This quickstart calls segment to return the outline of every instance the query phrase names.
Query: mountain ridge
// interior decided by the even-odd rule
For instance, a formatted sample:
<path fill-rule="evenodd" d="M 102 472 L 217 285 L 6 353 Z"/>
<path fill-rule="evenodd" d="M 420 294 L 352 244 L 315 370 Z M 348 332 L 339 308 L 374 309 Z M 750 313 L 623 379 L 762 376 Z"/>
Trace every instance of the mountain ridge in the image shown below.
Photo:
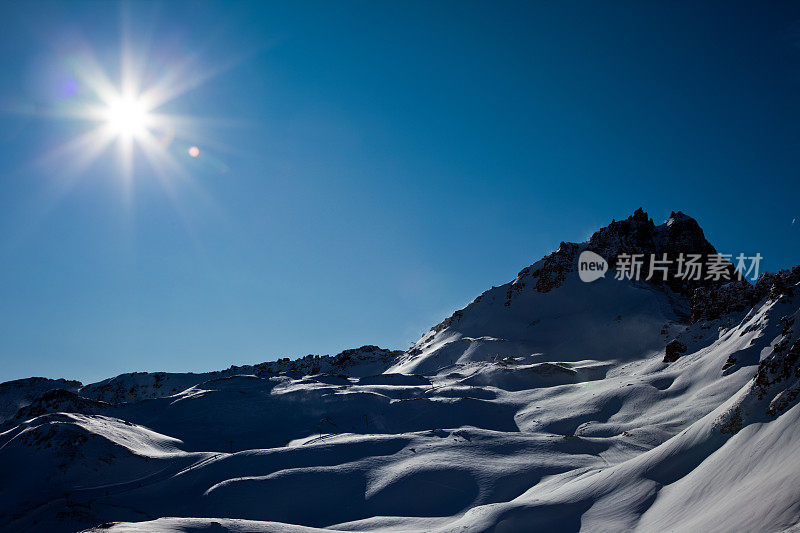
<path fill-rule="evenodd" d="M 578 254 L 590 249 L 612 262 L 619 254 L 716 253 L 695 220 L 678 211 L 656 226 L 642 209 L 594 233 L 587 243 L 562 243 L 556 252 L 523 269 L 514 280 L 485 292 L 426 333 L 406 352 L 367 346 L 331 356 L 306 356 L 200 374 L 160 373 L 124 374 L 93 384 L 35 378 L 0 384 L 0 478 L 16 480 L 12 491 L 0 489 L 0 528 L 58 532 L 97 527 L 96 531 L 345 531 L 525 531 L 533 527 L 562 531 L 677 531 L 784 530 L 800 521 L 800 490 L 793 481 L 800 472 L 793 459 L 800 451 L 800 267 L 762 275 L 754 285 L 742 280 L 705 280 L 680 286 L 673 271 L 663 283 L 607 278 L 584 284 L 576 272 Z M 770 494 L 768 503 L 751 495 Z"/>
<path fill-rule="evenodd" d="M 626 219 L 616 220 L 593 233 L 589 240 L 582 243 L 561 242 L 557 250 L 521 270 L 513 280 L 499 287 L 508 286 L 505 305 L 510 306 L 514 296 L 531 282 L 538 292 L 546 293 L 560 286 L 567 273 L 574 272 L 578 255 L 581 251 L 589 250 L 608 258 L 610 269 L 620 254 L 643 254 L 642 271 L 646 271 L 649 265 L 649 255 L 688 253 L 716 254 L 718 250 L 706 239 L 702 229 L 695 219 L 681 211 L 672 211 L 664 223 L 657 225 L 641 207 Z M 434 326 L 407 350 L 392 350 L 370 345 L 345 350 L 335 355 L 320 355 L 310 354 L 293 359 L 286 357 L 255 364 L 233 365 L 227 369 L 196 373 L 140 372 L 126 373 L 85 385 L 79 381 L 38 377 L 26 378 L 0 383 L 0 397 L 4 387 L 27 387 L 28 380 L 38 380 L 37 387 L 45 387 L 43 393 L 68 384 L 65 390 L 84 390 L 93 400 L 114 401 L 99 390 L 109 391 L 111 383 L 125 377 L 148 376 L 154 388 L 161 388 L 160 382 L 170 375 L 216 376 L 246 372 L 263 373 L 298 372 L 302 374 L 329 373 L 347 374 L 347 366 L 353 366 L 354 358 L 365 361 L 373 351 L 377 357 L 384 360 L 406 354 L 414 355 L 418 345 L 431 331 L 438 332 L 459 321 L 469 304 Z M 769 295 L 774 298 L 800 281 L 800 265 L 774 272 L 764 272 L 753 286 L 744 279 L 686 282 L 676 277 L 673 268 L 668 272 L 666 287 L 689 299 L 690 317 L 692 323 L 702 319 L 716 319 L 723 315 L 742 310 Z M 728 261 L 728 274 L 736 279 L 734 265 Z M 117 389 L 117 400 L 130 396 Z M 472 300 L 479 301 L 488 292 L 498 287 L 493 287 Z M 662 281 L 655 279 L 647 282 L 660 287 Z M 48 381 L 58 382 L 48 387 Z"/>

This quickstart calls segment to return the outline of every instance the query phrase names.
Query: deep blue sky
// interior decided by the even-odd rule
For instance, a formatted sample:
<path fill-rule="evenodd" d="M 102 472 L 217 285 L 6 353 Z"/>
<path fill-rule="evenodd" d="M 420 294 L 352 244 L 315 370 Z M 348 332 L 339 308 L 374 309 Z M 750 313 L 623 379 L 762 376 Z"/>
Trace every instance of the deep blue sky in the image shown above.
<path fill-rule="evenodd" d="M 779 3 L 523 2 L 300 2 L 134 4 L 3 2 L 0 12 L 0 381 L 33 375 L 94 380 L 131 370 L 199 371 L 310 353 L 331 353 L 367 343 L 405 349 L 425 330 L 490 286 L 504 282 L 565 240 L 584 241 L 595 229 L 642 206 L 659 223 L 674 209 L 696 217 L 720 252 L 761 252 L 770 271 L 800 263 L 800 186 L 800 5 Z M 75 43 L 89 47 L 112 79 L 119 73 L 120 19 L 128 20 L 131 44 L 148 70 L 162 71 L 190 56 L 190 69 L 220 73 L 165 105 L 163 111 L 198 117 L 196 135 L 173 140 L 167 147 L 188 175 L 156 178 L 139 151 L 135 153 L 132 188 L 125 189 L 113 149 L 77 175 L 66 161 L 42 161 L 42 156 L 86 131 L 87 123 L 52 116 L 52 109 L 70 109 L 73 87 L 64 89 L 64 78 L 80 59 Z M 184 155 L 192 143 L 202 150 L 197 160 Z"/>

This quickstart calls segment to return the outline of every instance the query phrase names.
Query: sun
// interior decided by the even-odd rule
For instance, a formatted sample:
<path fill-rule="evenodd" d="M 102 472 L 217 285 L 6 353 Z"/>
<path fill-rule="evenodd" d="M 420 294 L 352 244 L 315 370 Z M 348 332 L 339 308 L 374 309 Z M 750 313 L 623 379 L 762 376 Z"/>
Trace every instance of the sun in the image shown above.
<path fill-rule="evenodd" d="M 130 199 L 137 178 L 146 183 L 155 178 L 172 196 L 178 183 L 192 183 L 192 173 L 214 162 L 208 157 L 189 166 L 188 161 L 202 158 L 198 145 L 213 146 L 206 136 L 214 125 L 227 123 L 224 119 L 211 120 L 189 114 L 175 114 L 174 109 L 187 109 L 185 105 L 173 101 L 219 75 L 236 62 L 220 65 L 203 65 L 200 55 L 185 57 L 160 54 L 148 55 L 148 46 L 135 46 L 124 31 L 119 49 L 119 65 L 102 65 L 91 46 L 83 46 L 66 60 L 67 76 L 73 89 L 40 113 L 44 116 L 86 123 L 87 127 L 81 130 L 76 129 L 73 137 L 43 153 L 37 159 L 39 163 L 55 169 L 65 187 L 69 187 L 105 154 L 110 154 L 107 176 L 121 184 L 126 199 Z"/>
<path fill-rule="evenodd" d="M 140 139 L 147 133 L 148 126 L 152 121 L 149 111 L 142 98 L 134 95 L 125 95 L 111 99 L 103 113 L 103 118 L 111 133 L 116 136 L 127 139 L 135 138 Z"/>

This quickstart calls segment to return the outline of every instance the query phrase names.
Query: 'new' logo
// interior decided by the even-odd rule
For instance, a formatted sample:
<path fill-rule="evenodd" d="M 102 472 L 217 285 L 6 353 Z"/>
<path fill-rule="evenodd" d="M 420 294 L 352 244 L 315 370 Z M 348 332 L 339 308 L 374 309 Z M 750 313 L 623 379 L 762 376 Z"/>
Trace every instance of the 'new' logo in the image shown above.
<path fill-rule="evenodd" d="M 604 276 L 608 268 L 608 264 L 604 258 L 598 254 L 588 250 L 584 250 L 580 255 L 578 261 L 578 272 L 580 279 L 584 282 L 592 282 Z"/>

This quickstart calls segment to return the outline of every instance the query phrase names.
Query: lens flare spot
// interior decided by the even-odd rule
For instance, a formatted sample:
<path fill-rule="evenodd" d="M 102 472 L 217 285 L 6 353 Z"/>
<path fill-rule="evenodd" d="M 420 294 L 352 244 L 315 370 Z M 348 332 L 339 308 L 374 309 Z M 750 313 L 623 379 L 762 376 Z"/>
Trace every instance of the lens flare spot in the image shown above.
<path fill-rule="evenodd" d="M 200 152 L 199 148 L 196 146 L 192 146 L 188 149 L 188 153 L 192 158 L 196 158 L 199 156 Z"/>

